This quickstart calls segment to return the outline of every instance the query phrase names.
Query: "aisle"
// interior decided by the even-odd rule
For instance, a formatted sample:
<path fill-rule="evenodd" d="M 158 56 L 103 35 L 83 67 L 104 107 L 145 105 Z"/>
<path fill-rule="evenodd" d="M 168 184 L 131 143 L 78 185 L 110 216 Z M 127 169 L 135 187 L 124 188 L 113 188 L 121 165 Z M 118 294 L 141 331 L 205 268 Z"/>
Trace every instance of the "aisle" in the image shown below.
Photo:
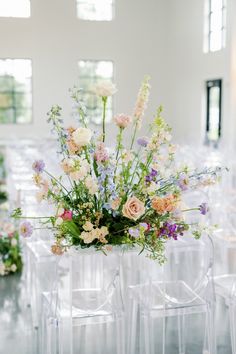
<path fill-rule="evenodd" d="M 0 353 L 19 354 L 38 354 L 37 345 L 37 331 L 32 328 L 30 309 L 24 302 L 24 284 L 20 275 L 14 275 L 3 278 L 0 278 Z M 218 354 L 231 354 L 229 331 L 228 325 L 227 312 L 223 308 L 217 310 L 217 338 L 222 343 L 218 347 Z M 178 352 L 177 346 L 173 343 L 177 343 L 177 339 L 175 335 L 175 328 L 173 328 L 173 341 L 168 347 L 167 354 L 177 354 Z M 193 347 L 188 349 L 187 354 L 199 354 L 199 348 Z M 196 321 L 198 321 L 200 326 L 201 317 L 197 318 L 196 315 L 194 319 L 196 329 Z M 196 337 L 197 333 L 193 331 L 193 336 Z M 113 354 L 111 353 L 103 353 L 106 354 Z M 87 353 L 79 353 L 83 354 Z"/>
<path fill-rule="evenodd" d="M 15 275 L 4 277 L 0 277 L 0 353 L 19 354 L 38 354 L 37 347 L 37 331 L 31 327 L 31 312 L 29 307 L 25 303 L 24 288 L 21 274 L 15 274 Z"/>

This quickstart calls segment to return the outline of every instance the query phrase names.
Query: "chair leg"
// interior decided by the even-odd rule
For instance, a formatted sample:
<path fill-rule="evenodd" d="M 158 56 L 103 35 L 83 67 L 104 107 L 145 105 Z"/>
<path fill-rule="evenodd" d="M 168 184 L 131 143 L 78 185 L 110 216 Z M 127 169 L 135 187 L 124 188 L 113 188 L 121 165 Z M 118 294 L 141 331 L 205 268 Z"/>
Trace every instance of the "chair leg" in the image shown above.
<path fill-rule="evenodd" d="M 123 318 L 117 317 L 115 322 L 116 326 L 116 346 L 117 354 L 125 354 L 125 324 Z"/>
<path fill-rule="evenodd" d="M 232 348 L 232 354 L 236 354 L 236 335 L 235 330 L 236 332 L 235 314 L 235 307 L 234 305 L 230 305 L 229 307 L 229 311 L 230 327 L 231 344 Z"/>
<path fill-rule="evenodd" d="M 130 318 L 129 319 L 129 329 L 128 334 L 129 332 L 128 345 L 128 354 L 136 354 L 136 347 L 137 329 L 137 322 L 138 318 L 137 313 L 138 315 L 138 310 L 137 303 L 134 301 L 132 301 Z"/>
<path fill-rule="evenodd" d="M 153 354 L 152 350 L 153 348 L 152 332 L 153 331 L 150 314 L 144 314 L 143 318 L 144 324 L 144 334 L 145 354 Z"/>
<path fill-rule="evenodd" d="M 216 341 L 215 336 L 214 313 L 214 308 L 212 305 L 208 305 L 207 311 L 206 314 L 206 335 L 207 339 L 205 339 L 204 344 L 203 354 L 216 354 Z"/>
<path fill-rule="evenodd" d="M 185 354 L 185 316 L 182 314 L 178 314 L 178 334 L 179 350 L 179 354 Z"/>

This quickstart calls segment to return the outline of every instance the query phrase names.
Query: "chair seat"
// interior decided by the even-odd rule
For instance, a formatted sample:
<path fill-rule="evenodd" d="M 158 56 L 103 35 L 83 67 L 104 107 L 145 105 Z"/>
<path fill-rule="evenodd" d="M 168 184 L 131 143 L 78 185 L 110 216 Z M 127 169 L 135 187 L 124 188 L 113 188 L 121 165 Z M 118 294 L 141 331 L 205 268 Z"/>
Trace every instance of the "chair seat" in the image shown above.
<path fill-rule="evenodd" d="M 172 316 L 176 316 L 177 314 L 200 313 L 205 312 L 207 304 L 205 300 L 204 300 L 197 294 L 183 281 L 175 281 L 173 282 L 153 282 L 150 284 L 143 284 L 130 287 L 130 293 L 134 300 L 140 304 L 145 315 L 145 311 L 147 311 L 154 317 Z"/>
<path fill-rule="evenodd" d="M 99 289 L 74 289 L 72 293 L 73 300 L 72 301 L 72 307 L 70 308 L 69 301 L 58 301 L 56 293 L 46 292 L 43 293 L 43 301 L 49 311 L 56 308 L 54 312 L 55 316 L 58 320 L 70 317 L 70 311 L 72 311 L 72 320 L 74 326 L 79 325 L 100 323 L 109 322 L 113 322 L 117 313 L 113 308 L 112 305 L 104 292 Z"/>

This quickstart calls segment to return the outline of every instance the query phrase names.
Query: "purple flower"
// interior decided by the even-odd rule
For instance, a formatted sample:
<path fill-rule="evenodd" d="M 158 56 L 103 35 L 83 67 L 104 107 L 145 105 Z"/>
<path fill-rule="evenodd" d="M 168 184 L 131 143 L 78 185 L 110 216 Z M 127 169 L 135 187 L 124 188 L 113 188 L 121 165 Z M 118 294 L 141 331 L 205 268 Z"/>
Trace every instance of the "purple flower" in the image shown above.
<path fill-rule="evenodd" d="M 132 237 L 137 238 L 140 236 L 140 232 L 139 229 L 131 228 L 130 227 L 128 231 L 129 233 Z"/>
<path fill-rule="evenodd" d="M 137 139 L 137 144 L 143 147 L 146 147 L 148 145 L 149 139 L 148 138 L 144 136 L 145 137 L 141 137 Z"/>
<path fill-rule="evenodd" d="M 157 171 L 154 169 L 152 169 L 150 175 L 153 177 L 157 176 Z"/>
<path fill-rule="evenodd" d="M 175 240 L 179 239 L 178 238 L 178 235 L 180 235 L 182 236 L 185 229 L 183 225 L 178 225 L 174 223 L 166 222 L 165 222 L 158 232 L 158 236 L 161 237 L 168 238 L 172 238 Z"/>
<path fill-rule="evenodd" d="M 151 171 L 147 176 L 146 174 L 145 179 L 146 183 L 149 183 L 153 181 L 157 175 L 158 173 L 155 169 L 151 169 Z"/>
<path fill-rule="evenodd" d="M 208 204 L 204 202 L 205 203 L 203 203 L 199 206 L 199 210 L 202 215 L 206 215 L 209 211 L 209 209 Z"/>
<path fill-rule="evenodd" d="M 20 224 L 20 226 L 19 231 L 20 235 L 26 238 L 31 236 L 33 232 L 33 227 L 30 222 L 26 221 L 25 221 Z"/>
<path fill-rule="evenodd" d="M 32 166 L 33 170 L 37 173 L 41 173 L 43 170 L 45 166 L 45 164 L 43 160 L 36 160 L 33 164 Z"/>

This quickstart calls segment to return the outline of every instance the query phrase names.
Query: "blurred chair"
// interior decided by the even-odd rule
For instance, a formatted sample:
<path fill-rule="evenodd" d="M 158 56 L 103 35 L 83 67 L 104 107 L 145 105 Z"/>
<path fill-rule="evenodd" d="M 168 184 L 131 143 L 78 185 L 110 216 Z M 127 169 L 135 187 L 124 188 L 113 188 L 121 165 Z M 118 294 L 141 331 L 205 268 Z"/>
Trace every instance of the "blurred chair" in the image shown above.
<path fill-rule="evenodd" d="M 217 276 L 214 278 L 215 286 L 215 290 L 217 295 L 224 299 L 225 303 L 228 308 L 229 312 L 230 330 L 231 342 L 232 350 L 232 354 L 236 354 L 236 274 L 229 274 L 225 275 Z"/>
<path fill-rule="evenodd" d="M 130 294 L 132 301 L 132 306 L 130 316 L 131 327 L 130 328 L 128 354 L 155 354 L 159 352 L 163 354 L 168 353 L 166 350 L 167 336 L 167 320 L 177 318 L 179 353 L 184 354 L 188 352 L 186 349 L 186 339 L 187 339 L 185 323 L 188 315 L 199 314 L 205 314 L 205 330 L 202 334 L 203 338 L 202 353 L 216 354 L 215 342 L 214 319 L 214 295 L 212 278 L 213 256 L 213 249 L 211 239 L 205 235 L 199 240 L 194 240 L 191 235 L 187 235 L 177 241 L 168 241 L 166 245 L 166 251 L 167 263 L 160 267 L 155 261 L 142 257 L 141 267 L 140 271 L 143 282 L 134 286 L 130 286 Z M 137 318 L 139 311 L 141 320 L 138 337 Z M 157 341 L 159 333 L 162 333 L 162 345 Z M 168 342 L 171 343 L 171 337 L 168 337 Z M 140 342 L 136 343 L 139 336 Z M 161 319 L 161 326 L 158 324 Z"/>
<path fill-rule="evenodd" d="M 97 252 L 93 249 L 71 250 L 66 254 L 61 257 L 58 268 L 58 277 L 57 288 L 49 292 L 44 292 L 42 298 L 43 303 L 42 342 L 41 354 L 75 354 L 79 353 L 94 354 L 110 353 L 125 354 L 124 314 L 120 283 L 120 256 L 119 252 L 113 251 L 106 256 L 101 252 Z"/>

